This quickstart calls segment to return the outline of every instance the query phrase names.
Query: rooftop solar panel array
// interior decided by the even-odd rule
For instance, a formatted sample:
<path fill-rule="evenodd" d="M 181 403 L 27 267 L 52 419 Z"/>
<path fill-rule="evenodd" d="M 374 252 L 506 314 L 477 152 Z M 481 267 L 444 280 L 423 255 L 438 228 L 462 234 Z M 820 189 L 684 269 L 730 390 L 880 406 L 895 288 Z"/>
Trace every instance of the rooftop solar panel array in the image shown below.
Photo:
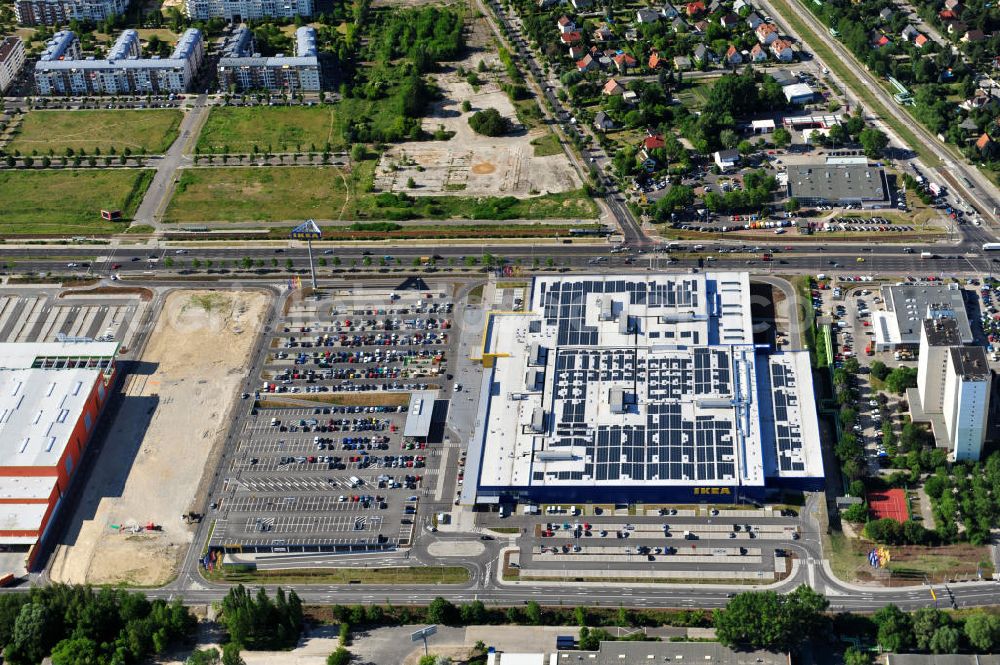
<path fill-rule="evenodd" d="M 802 471 L 805 467 L 803 460 L 803 443 L 797 415 L 798 401 L 794 374 L 783 364 L 775 362 L 770 364 L 771 382 L 773 390 L 772 397 L 774 412 L 776 445 L 778 456 L 779 471 Z"/>

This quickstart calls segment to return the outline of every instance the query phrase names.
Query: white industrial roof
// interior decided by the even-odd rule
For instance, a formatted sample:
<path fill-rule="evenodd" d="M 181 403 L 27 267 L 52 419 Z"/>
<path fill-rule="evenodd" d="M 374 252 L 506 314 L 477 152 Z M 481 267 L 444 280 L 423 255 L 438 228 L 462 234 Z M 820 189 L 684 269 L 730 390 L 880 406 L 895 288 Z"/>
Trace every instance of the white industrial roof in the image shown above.
<path fill-rule="evenodd" d="M 422 438 L 428 436 L 437 391 L 416 391 L 411 394 L 402 436 L 409 437 L 417 437 Z"/>
<path fill-rule="evenodd" d="M 36 358 L 42 357 L 59 358 L 65 357 L 76 358 L 84 357 L 103 358 L 113 358 L 117 352 L 118 342 L 42 342 L 38 343 L 0 343 L 0 369 L 30 368 Z"/>
<path fill-rule="evenodd" d="M 39 531 L 43 518 L 49 507 L 47 503 L 38 503 L 30 504 L 21 503 L 17 504 L 0 504 L 0 531 Z M 5 544 L 16 544 L 18 540 L 5 537 L 1 540 Z M 37 537 L 26 537 L 25 543 L 33 543 L 37 541 Z"/>
<path fill-rule="evenodd" d="M 108 362 L 113 357 L 118 345 L 114 342 L 73 343 L 0 344 L 0 467 L 15 466 L 53 466 L 59 461 L 96 381 L 103 380 Z M 97 359 L 93 362 L 73 363 L 66 359 Z"/>
<path fill-rule="evenodd" d="M 47 500 L 51 495 L 58 478 L 54 476 L 0 476 L 0 499 L 41 500 Z"/>

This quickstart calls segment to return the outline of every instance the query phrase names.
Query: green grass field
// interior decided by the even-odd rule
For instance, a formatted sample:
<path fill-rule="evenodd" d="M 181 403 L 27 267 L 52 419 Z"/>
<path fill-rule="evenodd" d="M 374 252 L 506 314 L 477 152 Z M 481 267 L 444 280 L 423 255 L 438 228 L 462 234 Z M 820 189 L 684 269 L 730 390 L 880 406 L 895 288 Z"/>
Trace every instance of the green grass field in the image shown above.
<path fill-rule="evenodd" d="M 209 222 L 242 221 L 277 222 L 313 218 L 318 220 L 455 219 L 594 219 L 597 215 L 596 204 L 580 190 L 523 199 L 480 199 L 453 196 L 416 197 L 403 203 L 391 195 L 368 193 L 376 164 L 372 159 L 357 165 L 352 174 L 334 166 L 314 167 L 260 167 L 202 168 L 185 170 L 164 216 L 164 222 Z M 503 200 L 503 205 L 490 205 Z"/>
<path fill-rule="evenodd" d="M 352 125 L 366 127 L 365 133 L 390 141 L 403 140 L 407 135 L 407 124 L 394 107 L 392 100 L 386 98 L 375 100 L 347 98 L 333 106 L 323 105 L 312 107 L 213 107 L 196 145 L 201 153 L 250 153 L 256 145 L 259 152 L 291 152 L 322 151 L 328 143 L 333 150 L 345 149 L 347 145 L 343 137 L 348 134 Z"/>
<path fill-rule="evenodd" d="M 119 154 L 127 148 L 136 154 L 144 149 L 148 154 L 163 154 L 176 138 L 183 113 L 178 110 L 124 110 L 32 111 L 27 114 L 17 134 L 6 150 L 12 154 L 15 150 L 31 155 L 34 150 L 40 155 L 48 154 L 50 148 L 56 154 L 63 154 L 67 148 L 92 154 L 98 149 L 107 155 L 113 147 Z"/>
<path fill-rule="evenodd" d="M 312 145 L 321 152 L 328 141 L 335 150 L 345 147 L 336 126 L 334 110 L 328 106 L 312 107 L 219 107 L 213 108 L 201 132 L 197 146 L 202 153 L 250 153 L 256 145 L 259 151 L 285 152 L 308 151 Z"/>
<path fill-rule="evenodd" d="M 153 170 L 94 170 L 36 171 L 15 170 L 0 172 L 0 235 L 7 236 L 40 234 L 77 235 L 114 233 L 124 231 L 126 223 L 101 221 L 99 214 L 102 208 L 121 210 L 125 219 L 129 219 L 134 213 L 153 177 Z"/>
<path fill-rule="evenodd" d="M 534 156 L 539 157 L 561 154 L 563 150 L 558 138 L 554 133 L 549 132 L 545 135 L 532 140 L 531 144 L 534 148 Z"/>
<path fill-rule="evenodd" d="M 327 220 L 339 219 L 347 201 L 347 191 L 356 189 L 354 179 L 348 179 L 349 187 L 345 187 L 342 170 L 336 167 L 226 168 L 190 169 L 184 170 L 163 218 L 167 222 L 262 221 L 285 221 L 312 218 Z"/>

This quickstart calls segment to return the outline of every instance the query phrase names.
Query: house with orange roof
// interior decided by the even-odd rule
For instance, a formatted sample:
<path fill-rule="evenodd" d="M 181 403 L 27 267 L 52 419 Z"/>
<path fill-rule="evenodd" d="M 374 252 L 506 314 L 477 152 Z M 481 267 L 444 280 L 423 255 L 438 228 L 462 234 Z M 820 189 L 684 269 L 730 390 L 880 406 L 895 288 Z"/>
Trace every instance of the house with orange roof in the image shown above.
<path fill-rule="evenodd" d="M 775 58 L 781 62 L 787 63 L 794 60 L 794 51 L 792 46 L 788 41 L 781 39 L 777 39 L 771 44 L 770 49 Z"/>
<path fill-rule="evenodd" d="M 759 42 L 767 47 L 779 37 L 777 28 L 773 24 L 767 23 L 761 23 L 754 32 Z"/>
<path fill-rule="evenodd" d="M 695 17 L 705 13 L 705 4 L 700 0 L 696 0 L 693 2 L 688 3 L 685 7 L 685 11 L 688 17 Z"/>
<path fill-rule="evenodd" d="M 749 57 L 751 62 L 758 63 L 767 61 L 768 57 L 766 52 L 762 45 L 758 43 L 750 50 Z"/>
<path fill-rule="evenodd" d="M 606 83 L 602 90 L 602 95 L 613 96 L 622 96 L 625 91 L 624 87 L 619 84 L 614 78 L 610 78 Z"/>
<path fill-rule="evenodd" d="M 612 59 L 618 72 L 622 74 L 626 74 L 629 68 L 634 68 L 637 64 L 637 59 L 626 53 L 621 53 L 614 56 Z"/>

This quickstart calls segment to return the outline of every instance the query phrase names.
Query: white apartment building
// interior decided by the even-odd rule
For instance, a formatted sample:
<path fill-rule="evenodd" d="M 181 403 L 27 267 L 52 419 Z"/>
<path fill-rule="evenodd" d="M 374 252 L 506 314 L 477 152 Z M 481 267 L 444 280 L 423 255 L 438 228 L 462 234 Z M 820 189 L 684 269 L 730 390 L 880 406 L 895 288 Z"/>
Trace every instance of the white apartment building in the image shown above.
<path fill-rule="evenodd" d="M 293 18 L 298 15 L 306 17 L 313 15 L 313 0 L 186 0 L 184 6 L 185 12 L 188 17 L 195 20 L 206 20 L 210 18 L 219 17 L 236 23 L 247 20 L 255 20 L 267 18 Z"/>
<path fill-rule="evenodd" d="M 9 36 L 0 41 L 0 94 L 4 93 L 16 79 L 25 61 L 25 50 L 22 40 L 16 36 Z"/>
<path fill-rule="evenodd" d="M 307 25 L 296 30 L 296 53 L 292 58 L 281 54 L 271 57 L 263 57 L 256 53 L 252 33 L 246 26 L 240 26 L 225 42 L 217 67 L 220 90 L 265 90 L 293 92 L 318 92 L 321 88 L 321 73 L 319 64 L 315 30 Z"/>
<path fill-rule="evenodd" d="M 118 38 L 104 59 L 87 58 L 81 59 L 79 43 L 74 33 L 65 30 L 53 36 L 35 67 L 35 81 L 38 95 L 181 93 L 189 88 L 204 58 L 204 46 L 200 30 L 188 29 L 180 38 L 169 58 L 142 58 L 140 38 L 135 30 L 126 30 Z"/>
<path fill-rule="evenodd" d="M 984 349 L 977 346 L 951 347 L 949 351 L 944 391 L 944 419 L 954 461 L 979 461 L 987 431 L 987 420 L 992 376 Z"/>
<path fill-rule="evenodd" d="M 952 317 L 925 318 L 921 323 L 917 388 L 908 392 L 911 416 L 915 422 L 925 422 L 931 424 L 938 447 L 947 447 L 955 461 L 979 460 L 986 434 L 992 376 L 983 347 L 962 345 L 961 325 Z"/>
<path fill-rule="evenodd" d="M 124 13 L 128 6 L 130 0 L 15 0 L 14 7 L 17 20 L 21 25 L 64 25 L 72 20 L 91 22 L 100 22 Z"/>

